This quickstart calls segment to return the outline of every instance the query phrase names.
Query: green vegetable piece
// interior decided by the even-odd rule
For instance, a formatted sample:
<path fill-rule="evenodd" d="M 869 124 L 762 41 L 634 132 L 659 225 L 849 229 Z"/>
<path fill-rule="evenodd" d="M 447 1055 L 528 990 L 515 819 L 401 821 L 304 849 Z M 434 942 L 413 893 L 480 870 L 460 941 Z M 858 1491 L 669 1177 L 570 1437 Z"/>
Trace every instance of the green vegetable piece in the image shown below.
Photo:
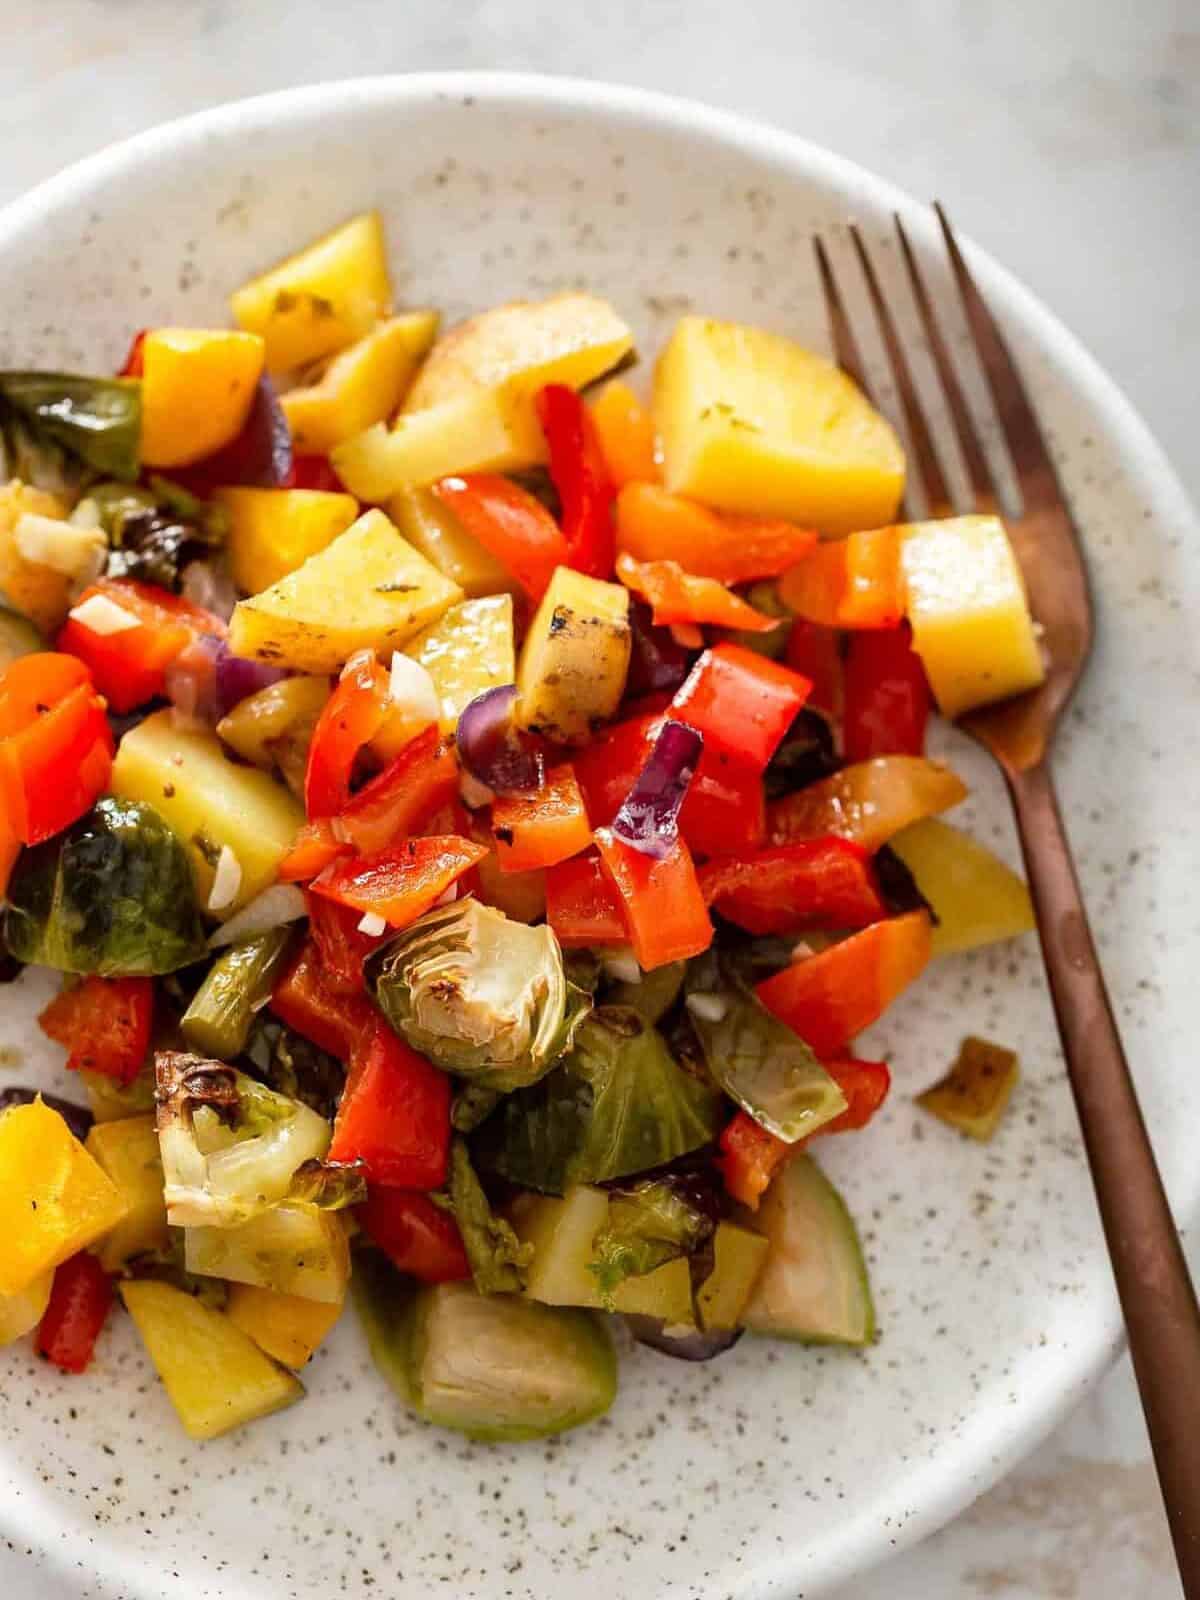
<path fill-rule="evenodd" d="M 687 969 L 686 961 L 676 961 L 645 972 L 639 982 L 619 981 L 604 994 L 604 1005 L 627 1006 L 636 1011 L 650 1025 L 656 1025 L 675 1003 L 682 989 Z"/>
<path fill-rule="evenodd" d="M 687 1011 L 709 1072 L 722 1089 L 765 1128 L 789 1143 L 811 1134 L 846 1109 L 845 1097 L 806 1042 L 764 1008 L 730 963 L 709 954 L 690 964 L 687 983 Z"/>
<path fill-rule="evenodd" d="M 227 1061 L 242 1053 L 248 1042 L 256 1011 L 270 995 L 274 981 L 284 963 L 290 939 L 291 927 L 278 927 L 226 950 L 212 964 L 201 986 L 181 1020 L 181 1028 L 186 1045 L 201 1054 Z"/>
<path fill-rule="evenodd" d="M 608 1410 L 616 1396 L 617 1371 L 614 1353 L 603 1323 L 588 1311 L 550 1306 L 512 1295 L 481 1295 L 468 1283 L 452 1283 L 414 1288 L 375 1251 L 365 1251 L 356 1259 L 352 1289 L 371 1352 L 383 1375 L 402 1400 L 427 1421 L 485 1441 L 515 1441 L 545 1437 L 588 1422 Z"/>
<path fill-rule="evenodd" d="M 13 661 L 22 656 L 46 649 L 46 644 L 35 625 L 26 617 L 0 604 L 0 672 L 4 671 Z"/>
<path fill-rule="evenodd" d="M 98 473 L 126 481 L 137 480 L 140 468 L 141 390 L 140 380 L 44 372 L 0 371 L 0 413 L 14 417 L 36 437 L 52 442 Z"/>
<path fill-rule="evenodd" d="M 256 1076 L 277 1093 L 306 1105 L 331 1122 L 345 1083 L 345 1069 L 342 1063 L 264 1010 L 255 1015 L 249 1041 L 243 1054 Z"/>
<path fill-rule="evenodd" d="M 1015 1052 L 976 1037 L 967 1037 L 962 1041 L 958 1057 L 952 1068 L 938 1083 L 916 1097 L 917 1104 L 960 1132 L 981 1142 L 986 1142 L 993 1136 L 1019 1079 L 1019 1062 Z"/>
<path fill-rule="evenodd" d="M 4 941 L 17 959 L 76 973 L 93 973 L 110 977 L 167 974 L 202 958 L 206 948 L 189 861 L 180 843 L 156 811 L 145 803 L 107 796 L 63 834 L 22 852 L 13 872 L 4 924 Z"/>
<path fill-rule="evenodd" d="M 605 1307 L 613 1310 L 613 1292 L 628 1277 L 644 1276 L 671 1260 L 689 1255 L 714 1234 L 715 1220 L 690 1203 L 682 1188 L 666 1179 L 646 1180 L 610 1197 L 606 1224 L 594 1238 L 594 1256 L 588 1268 L 595 1278 Z"/>
<path fill-rule="evenodd" d="M 206 557 L 227 538 L 229 514 L 223 506 L 203 502 L 165 478 L 153 476 L 148 490 L 114 481 L 90 486 L 87 495 L 112 546 L 105 571 L 109 577 L 128 577 L 179 591 L 183 569 L 190 561 Z"/>
<path fill-rule="evenodd" d="M 780 598 L 777 583 L 773 580 L 759 580 L 744 591 L 744 598 L 754 609 L 767 616 L 779 619 L 779 625 L 771 631 L 731 630 L 726 636 L 730 641 L 772 660 L 782 660 L 786 650 L 793 614 Z"/>
<path fill-rule="evenodd" d="M 465 1134 L 473 1131 L 481 1125 L 503 1099 L 503 1094 L 478 1082 L 468 1082 L 459 1087 L 452 1102 L 451 1117 L 452 1125 L 456 1131 Z"/>
<path fill-rule="evenodd" d="M 865 1345 L 875 1339 L 875 1315 L 864 1258 L 855 1225 L 839 1193 L 809 1156 L 801 1153 L 792 1157 L 778 1172 L 756 1213 L 743 1215 L 742 1222 L 767 1238 L 770 1251 L 742 1319 L 748 1331 L 805 1342 Z"/>
<path fill-rule="evenodd" d="M 502 1093 L 525 1087 L 545 1075 L 568 1047 L 580 1022 L 590 1008 L 590 998 L 565 979 L 561 949 L 549 927 L 520 924 L 471 897 L 430 911 L 370 958 L 366 971 L 380 1008 L 396 1031 L 443 1070 L 479 1081 Z"/>
<path fill-rule="evenodd" d="M 288 1200 L 306 1202 L 323 1210 L 335 1211 L 349 1208 L 364 1203 L 367 1197 L 367 1183 L 361 1162 L 343 1165 L 329 1163 L 314 1159 L 306 1162 L 296 1171 L 288 1192 Z"/>
<path fill-rule="evenodd" d="M 519 1292 L 524 1286 L 525 1272 L 533 1256 L 533 1246 L 521 1243 L 508 1222 L 494 1214 L 472 1166 L 466 1145 L 460 1137 L 452 1142 L 450 1168 L 450 1193 L 454 1215 L 463 1241 L 476 1289 L 483 1294 Z"/>
<path fill-rule="evenodd" d="M 344 1222 L 327 1209 L 289 1198 L 238 1224 L 188 1226 L 185 1230 L 185 1266 L 188 1273 L 249 1284 L 280 1293 L 329 1304 L 342 1303 L 350 1274 L 350 1258 Z"/>
<path fill-rule="evenodd" d="M 574 1184 L 599 1182 L 647 1171 L 714 1140 L 719 1126 L 719 1097 L 710 1085 L 692 1077 L 676 1064 L 661 1036 L 630 1008 L 601 1007 L 580 1026 L 575 1045 L 560 1067 L 532 1088 L 510 1096 L 477 1135 L 476 1154 L 480 1160 L 519 1186 L 560 1195 Z"/>

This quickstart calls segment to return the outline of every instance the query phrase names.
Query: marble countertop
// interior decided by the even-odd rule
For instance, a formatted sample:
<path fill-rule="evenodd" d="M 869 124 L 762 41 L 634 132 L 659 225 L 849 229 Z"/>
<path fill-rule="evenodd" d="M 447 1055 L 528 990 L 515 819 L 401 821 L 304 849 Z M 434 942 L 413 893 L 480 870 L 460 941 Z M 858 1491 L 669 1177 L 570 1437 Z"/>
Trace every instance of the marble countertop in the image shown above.
<path fill-rule="evenodd" d="M 156 122 L 232 98 L 325 78 L 439 68 L 503 68 L 576 74 L 657 88 L 740 110 L 831 146 L 923 196 L 940 196 L 958 224 L 1016 272 L 1083 338 L 1149 422 L 1195 497 L 1200 498 L 1200 458 L 1195 449 L 1194 374 L 1200 364 L 1200 316 L 1192 289 L 1200 228 L 1200 26 L 1193 0 L 1052 0 L 864 0 L 840 7 L 818 0 L 615 0 L 587 8 L 535 0 L 338 0 L 119 0 L 0 0 L 0 204 L 76 158 Z M 835 1600 L 926 1600 L 930 1595 L 1013 1600 L 1175 1599 L 1180 1593 L 1128 1361 L 1124 1359 L 1055 1438 L 949 1528 L 839 1594 Z M 34 1598 L 0 1552 L 0 1572 L 15 1600 Z"/>

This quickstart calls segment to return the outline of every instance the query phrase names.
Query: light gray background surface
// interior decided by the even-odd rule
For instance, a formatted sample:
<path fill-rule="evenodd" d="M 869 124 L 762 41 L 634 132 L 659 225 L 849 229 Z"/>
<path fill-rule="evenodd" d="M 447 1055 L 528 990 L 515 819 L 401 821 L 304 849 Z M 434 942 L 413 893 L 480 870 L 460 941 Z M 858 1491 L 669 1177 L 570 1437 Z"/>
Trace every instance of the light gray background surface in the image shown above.
<path fill-rule="evenodd" d="M 924 197 L 939 195 L 957 224 L 1018 274 L 1080 335 L 1129 395 L 1168 451 L 1194 498 L 1200 498 L 1197 270 L 1200 241 L 1200 9 L 1194 0 L 637 0 L 335 0 L 0 0 L 0 204 L 102 144 L 213 103 L 286 86 L 357 74 L 447 68 L 503 68 L 583 75 L 665 90 L 745 112 L 832 147 Z M 1179 1593 L 1128 1362 L 1124 1360 L 1059 1435 L 951 1527 L 838 1595 L 838 1600 L 1128 1600 L 1174 1600 Z M 19 1566 L 0 1549 L 0 1577 L 15 1600 L 35 1600 Z"/>

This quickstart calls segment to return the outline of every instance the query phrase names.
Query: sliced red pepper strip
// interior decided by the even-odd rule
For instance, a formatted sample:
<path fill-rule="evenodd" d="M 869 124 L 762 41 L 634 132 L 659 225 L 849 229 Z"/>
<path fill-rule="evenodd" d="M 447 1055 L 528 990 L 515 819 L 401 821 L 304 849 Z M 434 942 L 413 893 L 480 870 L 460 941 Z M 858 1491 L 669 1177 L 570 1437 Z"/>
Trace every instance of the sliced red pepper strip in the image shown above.
<path fill-rule="evenodd" d="M 153 1014 L 153 984 L 150 978 L 136 977 L 113 979 L 90 976 L 56 996 L 38 1017 L 42 1031 L 69 1051 L 68 1069 L 93 1071 L 125 1085 L 137 1076 L 149 1049 Z"/>
<path fill-rule="evenodd" d="M 797 962 L 757 986 L 756 993 L 764 1005 L 803 1038 L 820 1057 L 836 1057 L 850 1040 L 877 1020 L 897 996 L 926 967 L 931 951 L 931 925 L 928 913 L 918 911 L 875 924 L 818 953 Z"/>
<path fill-rule="evenodd" d="M 888 916 L 866 849 L 834 835 L 819 839 L 769 848 L 753 855 L 716 859 L 699 868 L 700 887 L 707 904 L 729 921 L 755 935 L 788 934 L 811 928 L 834 930 L 864 927 Z"/>
<path fill-rule="evenodd" d="M 583 796 L 571 764 L 565 763 L 547 771 L 542 789 L 527 797 L 497 797 L 492 806 L 492 826 L 500 869 L 509 874 L 555 865 L 585 850 L 591 845 L 591 831 Z"/>
<path fill-rule="evenodd" d="M 844 757 L 850 763 L 890 754 L 924 755 L 926 727 L 931 708 L 931 694 L 921 661 L 911 645 L 911 627 L 905 621 L 898 628 L 860 631 L 850 636 L 845 668 L 845 700 L 843 730 Z"/>
<path fill-rule="evenodd" d="M 819 1129 L 812 1137 L 857 1130 L 866 1126 L 883 1104 L 890 1089 L 891 1075 L 887 1063 L 866 1061 L 855 1058 L 823 1060 L 825 1069 L 838 1085 L 847 1101 L 846 1109 Z"/>
<path fill-rule="evenodd" d="M 362 1162 L 366 1177 L 373 1183 L 418 1190 L 436 1189 L 445 1182 L 451 1129 L 450 1120 L 451 1091 L 449 1079 L 407 1045 L 378 1015 L 369 1031 L 360 1036 L 351 1055 L 347 1081 L 337 1113 L 328 1159 L 338 1163 Z"/>
<path fill-rule="evenodd" d="M 545 877 L 546 920 L 564 949 L 626 943 L 627 936 L 621 901 L 596 852 L 590 850 L 548 868 Z"/>
<path fill-rule="evenodd" d="M 103 700 L 94 692 L 86 664 L 64 653 L 39 652 L 14 660 L 0 678 L 0 842 L 9 841 L 2 855 L 14 854 L 17 843 L 32 844 L 53 836 L 88 810 L 109 783 L 114 746 Z M 0 894 L 7 881 L 6 871 L 0 878 Z"/>
<path fill-rule="evenodd" d="M 677 839 L 667 856 L 659 860 L 632 848 L 608 829 L 598 829 L 594 838 L 601 862 L 619 896 L 628 937 L 640 966 L 646 970 L 702 953 L 712 943 L 713 929 L 700 889 L 691 855 L 683 838 Z"/>
<path fill-rule="evenodd" d="M 372 652 L 362 650 L 350 658 L 318 720 L 310 743 L 305 776 L 305 806 L 310 821 L 334 815 L 343 810 L 350 800 L 355 763 L 360 752 L 381 729 L 390 709 L 388 676 Z"/>
<path fill-rule="evenodd" d="M 510 572 L 535 605 L 541 599 L 557 566 L 568 564 L 567 540 L 548 510 L 530 493 L 511 480 L 495 474 L 476 473 L 460 477 L 447 477 L 433 486 L 433 493 L 455 514 L 469 532 Z"/>
<path fill-rule="evenodd" d="M 615 543 L 612 509 L 615 494 L 594 418 L 577 393 L 566 385 L 550 383 L 537 392 L 535 406 L 548 446 L 550 474 L 562 504 L 562 530 L 567 544 L 567 566 L 599 579 L 609 579 L 613 570 Z"/>
<path fill-rule="evenodd" d="M 366 1234 L 389 1258 L 399 1270 L 424 1282 L 435 1283 L 465 1280 L 471 1276 L 471 1270 L 458 1227 L 452 1215 L 434 1204 L 426 1193 L 371 1184 L 364 1204 L 357 1208 L 355 1214 Z"/>
<path fill-rule="evenodd" d="M 762 772 L 809 694 L 810 682 L 792 670 L 735 644 L 723 643 L 703 653 L 671 703 L 676 716 L 703 734 L 706 750 L 720 751 Z"/>
<path fill-rule="evenodd" d="M 290 851 L 281 861 L 278 870 L 278 879 L 283 882 L 308 882 L 339 856 L 349 853 L 350 846 L 339 841 L 333 831 L 331 818 L 322 818 L 301 826 Z"/>
<path fill-rule="evenodd" d="M 166 669 L 199 634 L 224 639 L 227 625 L 217 616 L 162 588 L 128 579 L 102 579 L 86 590 L 77 605 L 99 594 L 136 619 L 138 624 L 107 635 L 96 632 L 71 615 L 57 637 L 57 648 L 80 658 L 88 666 L 97 689 L 118 712 L 128 712 L 165 693 Z"/>
<path fill-rule="evenodd" d="M 328 458 L 322 455 L 301 455 L 293 454 L 290 471 L 285 482 L 280 487 L 340 493 L 346 492 Z"/>
<path fill-rule="evenodd" d="M 458 762 L 451 747 L 441 741 L 437 728 L 431 725 L 406 744 L 394 759 L 350 800 L 333 822 L 333 834 L 364 854 L 379 851 L 417 830 L 438 809 L 455 796 L 459 775 Z"/>
<path fill-rule="evenodd" d="M 617 576 L 626 587 L 651 605 L 653 624 L 668 626 L 684 623 L 707 624 L 752 632 L 770 632 L 780 626 L 780 619 L 770 617 L 758 611 L 715 579 L 691 575 L 676 561 L 638 562 L 623 551 L 616 559 Z"/>
<path fill-rule="evenodd" d="M 375 913 L 395 928 L 406 926 L 430 908 L 487 853 L 486 847 L 455 835 L 413 838 L 370 856 L 341 859 L 330 864 L 311 884 L 312 892 L 356 909 L 361 913 Z"/>
<path fill-rule="evenodd" d="M 282 1021 L 316 1045 L 344 1062 L 349 1060 L 356 1041 L 373 1026 L 377 1014 L 364 995 L 340 992 L 327 981 L 320 952 L 312 938 L 307 938 L 277 981 L 270 1000 L 270 1008 Z"/>
<path fill-rule="evenodd" d="M 784 574 L 779 584 L 780 599 L 799 616 L 825 626 L 852 629 L 897 627 L 904 614 L 904 590 L 898 529 L 891 526 L 849 534 L 845 539 L 824 542 Z"/>
<path fill-rule="evenodd" d="M 785 660 L 787 665 L 811 682 L 811 689 L 808 703 L 815 709 L 835 718 L 841 715 L 843 692 L 842 636 L 837 630 L 796 617 L 792 621 L 785 650 Z"/>
<path fill-rule="evenodd" d="M 103 1271 L 95 1257 L 85 1251 L 71 1257 L 56 1269 L 48 1304 L 36 1334 L 36 1348 L 42 1356 L 65 1373 L 82 1373 L 91 1362 L 97 1340 L 107 1318 L 113 1299 L 112 1279 Z"/>
<path fill-rule="evenodd" d="M 134 334 L 122 366 L 118 369 L 117 377 L 125 377 L 142 378 L 144 371 L 144 355 L 143 348 L 149 329 L 141 329 Z"/>
<path fill-rule="evenodd" d="M 366 988 L 363 972 L 363 964 L 367 956 L 389 937 L 390 930 L 378 935 L 366 934 L 360 929 L 361 913 L 315 894 L 306 893 L 309 917 L 309 935 L 321 962 L 321 976 L 326 987 L 338 994 L 365 994 Z"/>
<path fill-rule="evenodd" d="M 675 561 L 693 574 L 728 584 L 778 576 L 810 553 L 819 541 L 816 533 L 779 520 L 719 513 L 669 492 L 652 482 L 627 484 L 617 499 L 617 546 L 639 562 Z"/>

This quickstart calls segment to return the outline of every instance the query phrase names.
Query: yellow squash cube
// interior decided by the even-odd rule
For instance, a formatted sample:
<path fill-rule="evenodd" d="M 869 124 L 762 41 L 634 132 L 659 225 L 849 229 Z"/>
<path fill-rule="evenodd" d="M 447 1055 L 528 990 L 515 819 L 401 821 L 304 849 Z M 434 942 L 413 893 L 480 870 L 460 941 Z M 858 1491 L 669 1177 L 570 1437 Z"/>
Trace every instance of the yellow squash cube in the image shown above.
<path fill-rule="evenodd" d="M 988 1142 L 995 1132 L 1019 1081 L 1019 1061 L 1015 1052 L 976 1037 L 968 1037 L 962 1041 L 958 1058 L 948 1073 L 936 1084 L 915 1098 L 918 1105 L 961 1133 L 980 1142 Z"/>
<path fill-rule="evenodd" d="M 462 598 L 462 592 L 405 541 L 382 511 L 368 511 L 346 532 L 296 570 L 260 594 L 237 604 L 230 626 L 229 643 L 235 653 L 314 673 L 335 672 L 355 651 L 366 648 L 381 652 L 400 648 Z"/>
<path fill-rule="evenodd" d="M 145 718 L 123 736 L 112 770 L 111 793 L 151 804 L 184 845 L 191 859 L 201 905 L 208 905 L 223 849 L 232 852 L 237 880 L 231 899 L 210 909 L 227 917 L 275 881 L 279 861 L 290 850 L 304 818 L 303 808 L 289 791 L 264 772 L 236 763 L 227 755 L 218 736 L 205 730 L 176 726 L 169 708 Z"/>
<path fill-rule="evenodd" d="M 315 490 L 232 487 L 217 489 L 213 498 L 228 509 L 230 528 L 227 544 L 233 578 L 239 589 L 253 596 L 272 585 L 323 549 L 352 525 L 360 511 L 352 495 Z"/>
<path fill-rule="evenodd" d="M 555 572 L 529 628 L 522 650 L 518 679 L 518 717 L 522 725 L 557 742 L 566 744 L 587 742 L 600 724 L 614 715 L 624 690 L 631 648 L 627 590 L 621 585 L 600 580 L 561 566 Z"/>
<path fill-rule="evenodd" d="M 230 1286 L 227 1310 L 229 1319 L 252 1338 L 265 1353 L 289 1368 L 298 1369 L 307 1363 L 340 1317 L 344 1303 L 325 1303 L 291 1294 L 282 1294 L 255 1285 L 236 1283 Z"/>
<path fill-rule="evenodd" d="M 939 918 L 932 935 L 933 956 L 950 954 L 1009 939 L 1033 930 L 1036 925 L 1029 891 L 1023 879 L 983 845 L 964 832 L 935 818 L 928 818 L 908 826 L 890 840 L 892 848 L 910 870 L 920 890 Z"/>
<path fill-rule="evenodd" d="M 902 526 L 901 554 L 913 641 L 942 714 L 951 717 L 1039 686 L 1046 674 L 1020 568 L 1002 522 L 995 516 L 966 516 Z"/>
<path fill-rule="evenodd" d="M 469 599 L 503 593 L 517 594 L 520 588 L 508 570 L 465 529 L 450 507 L 446 506 L 427 488 L 403 490 L 389 501 L 387 510 L 402 535 L 444 575 L 459 586 Z"/>
<path fill-rule="evenodd" d="M 187 1433 L 194 1439 L 208 1439 L 294 1403 L 305 1393 L 298 1379 L 271 1360 L 229 1317 L 174 1286 L 154 1280 L 131 1280 L 120 1284 L 120 1293 Z"/>
<path fill-rule="evenodd" d="M 234 318 L 240 327 L 262 336 L 266 344 L 267 364 L 272 371 L 291 371 L 315 362 L 363 338 L 390 309 L 392 297 L 381 218 L 375 211 L 354 218 L 240 288 L 230 297 Z"/>
<path fill-rule="evenodd" d="M 291 431 L 294 447 L 300 452 L 328 455 L 334 447 L 374 424 L 388 420 L 398 408 L 420 363 L 435 337 L 439 317 L 432 311 L 416 311 L 390 318 L 333 359 L 317 382 L 287 391 L 280 402 Z"/>
<path fill-rule="evenodd" d="M 652 410 L 661 442 L 665 487 L 716 508 L 737 513 L 785 518 L 834 536 L 891 522 L 902 497 L 905 472 L 903 450 L 894 430 L 839 368 L 790 340 L 759 328 L 694 316 L 682 317 L 656 367 Z"/>
<path fill-rule="evenodd" d="M 235 438 L 247 419 L 264 363 L 264 343 L 257 335 L 227 330 L 163 328 L 150 331 L 143 342 L 141 457 L 143 465 L 156 468 L 178 467 L 200 461 Z"/>
<path fill-rule="evenodd" d="M 442 733 L 453 734 L 461 713 L 473 698 L 489 689 L 515 682 L 515 659 L 512 597 L 508 593 L 465 601 L 453 607 L 406 646 L 404 651 L 425 667 L 433 681 L 441 709 L 439 723 Z"/>
<path fill-rule="evenodd" d="M 33 1331 L 41 1321 L 48 1304 L 54 1276 L 52 1269 L 32 1281 L 25 1289 L 12 1294 L 0 1294 L 0 1347 L 9 1345 Z"/>
<path fill-rule="evenodd" d="M 85 1147 L 112 1181 L 126 1204 L 126 1217 L 105 1237 L 95 1252 L 105 1272 L 116 1273 L 133 1257 L 167 1247 L 169 1236 L 164 1195 L 164 1179 L 154 1115 L 144 1115 L 97 1123 L 88 1134 Z"/>
<path fill-rule="evenodd" d="M 57 1113 L 38 1100 L 15 1106 L 0 1114 L 0 1295 L 18 1294 L 60 1263 L 100 1239 L 124 1219 L 127 1207 L 119 1191 Z"/>

